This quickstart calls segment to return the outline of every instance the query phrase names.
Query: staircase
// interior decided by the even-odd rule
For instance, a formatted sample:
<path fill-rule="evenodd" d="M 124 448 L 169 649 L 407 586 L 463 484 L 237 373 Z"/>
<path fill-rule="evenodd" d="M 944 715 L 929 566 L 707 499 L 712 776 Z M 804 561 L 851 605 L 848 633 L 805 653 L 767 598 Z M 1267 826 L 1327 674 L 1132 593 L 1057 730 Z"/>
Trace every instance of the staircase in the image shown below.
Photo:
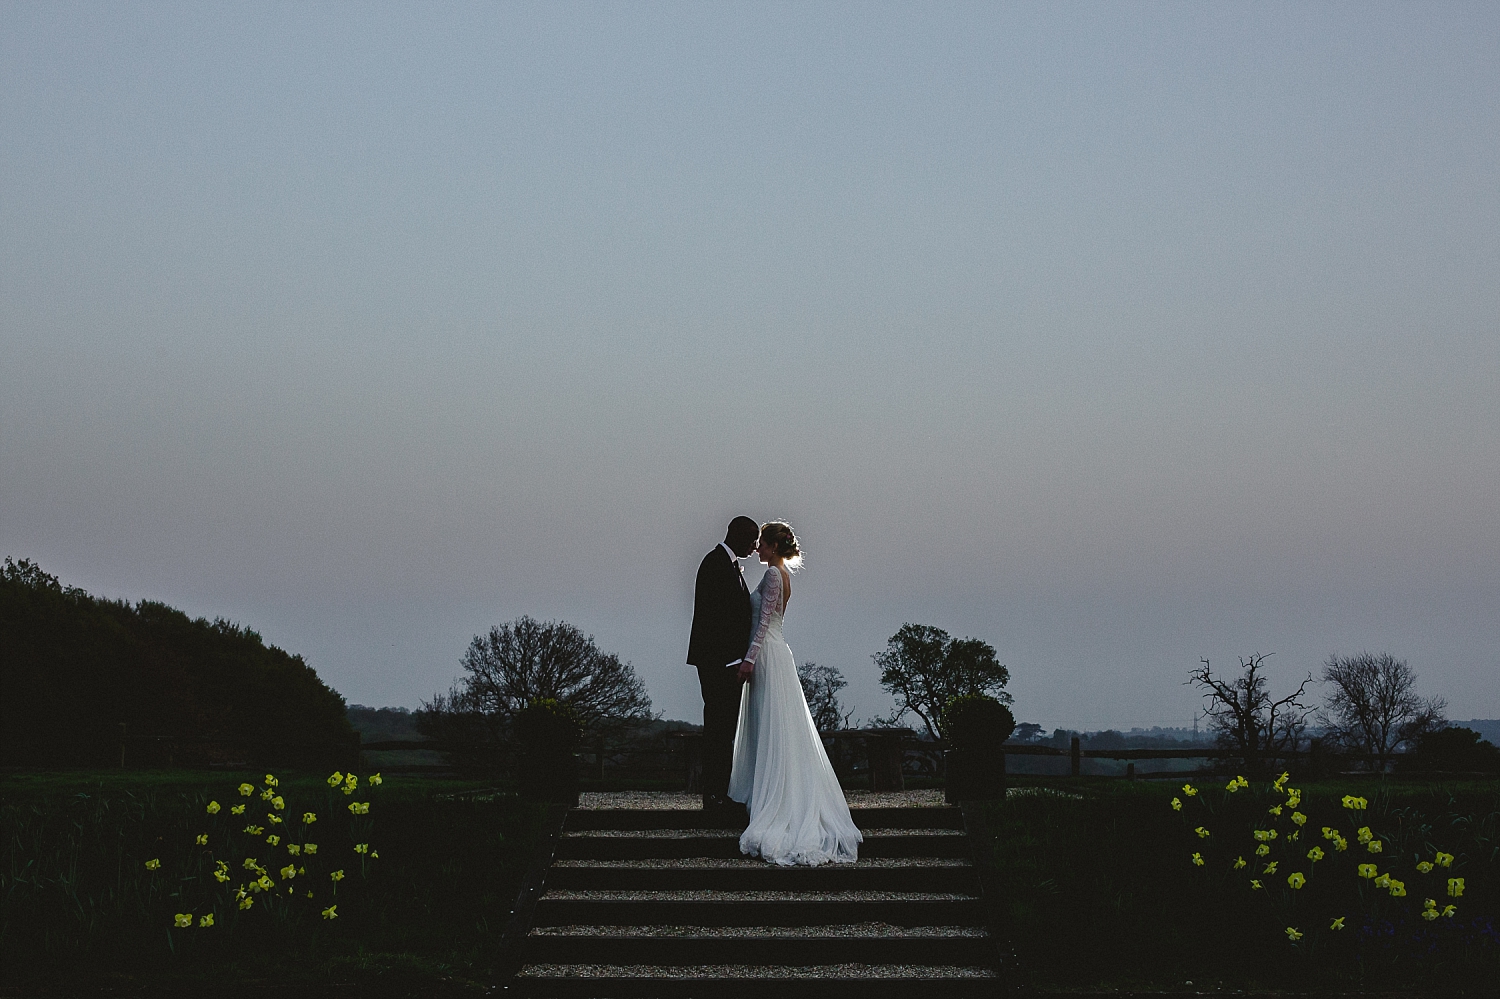
<path fill-rule="evenodd" d="M 740 857 L 737 828 L 707 825 L 700 810 L 633 808 L 573 809 L 569 812 L 524 945 L 515 991 L 534 997 L 720 997 L 775 989 L 775 999 L 975 996 L 996 992 L 995 949 L 958 807 L 855 807 L 851 811 L 865 837 L 857 864 L 783 868 Z"/>

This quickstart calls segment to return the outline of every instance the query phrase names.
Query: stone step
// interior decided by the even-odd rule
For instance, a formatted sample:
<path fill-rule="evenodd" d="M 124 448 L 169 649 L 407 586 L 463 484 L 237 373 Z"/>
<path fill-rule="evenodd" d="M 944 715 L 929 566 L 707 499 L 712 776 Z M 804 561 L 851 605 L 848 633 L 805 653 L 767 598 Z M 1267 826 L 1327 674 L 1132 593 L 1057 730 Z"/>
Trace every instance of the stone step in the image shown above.
<path fill-rule="evenodd" d="M 549 891 L 537 902 L 535 926 L 604 925 L 796 926 L 878 922 L 907 927 L 942 925 L 983 926 L 985 916 L 980 898 L 964 893 L 875 891 L 778 892 L 774 891 Z"/>
<path fill-rule="evenodd" d="M 742 824 L 729 819 L 707 818 L 701 810 L 689 809 L 589 808 L 576 808 L 569 811 L 565 828 L 570 831 L 593 830 L 633 830 L 699 828 L 742 828 Z M 860 829 L 929 828 L 963 829 L 962 811 L 955 807 L 856 807 L 851 809 L 851 815 Z"/>
<path fill-rule="evenodd" d="M 565 832 L 558 842 L 556 858 L 565 860 L 582 859 L 608 860 L 658 858 L 739 858 L 738 833 L 728 829 L 695 829 L 620 830 L 584 830 Z M 967 856 L 967 844 L 962 831 L 946 828 L 873 828 L 864 831 L 864 841 L 859 848 L 860 858 L 923 857 L 961 858 Z"/>
<path fill-rule="evenodd" d="M 781 867 L 753 859 L 682 858 L 678 859 L 610 860 L 566 860 L 556 862 L 545 877 L 548 890 L 573 889 L 659 891 L 691 890 L 750 891 L 827 891 L 850 890 L 940 892 L 977 892 L 976 870 L 965 860 L 954 858 L 870 858 L 851 864 L 810 867 Z"/>
<path fill-rule="evenodd" d="M 524 967 L 516 983 L 521 993 L 539 998 L 582 999 L 589 997 L 658 997 L 662 999 L 687 999 L 691 997 L 764 996 L 767 987 L 773 988 L 777 999 L 930 999 L 993 995 L 998 982 L 989 968 L 957 965 L 831 964 L 804 966 L 770 965 L 564 965 L 536 963 Z"/>
<path fill-rule="evenodd" d="M 527 961 L 538 964 L 755 965 L 897 964 L 984 965 L 992 958 L 990 939 L 983 930 L 971 927 L 927 927 L 903 929 L 881 924 L 858 926 L 823 926 L 806 928 L 822 933 L 788 933 L 786 928 L 767 926 L 725 928 L 673 927 L 674 933 L 663 933 L 661 927 L 628 927 L 629 932 L 609 932 L 618 928 L 605 926 L 535 928 L 526 943 Z"/>

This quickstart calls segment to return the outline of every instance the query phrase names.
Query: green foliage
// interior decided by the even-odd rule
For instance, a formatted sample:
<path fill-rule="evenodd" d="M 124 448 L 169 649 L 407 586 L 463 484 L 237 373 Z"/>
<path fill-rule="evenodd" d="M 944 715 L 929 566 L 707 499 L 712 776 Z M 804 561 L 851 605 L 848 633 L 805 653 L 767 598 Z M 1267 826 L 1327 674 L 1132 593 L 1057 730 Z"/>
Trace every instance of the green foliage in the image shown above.
<path fill-rule="evenodd" d="M 1412 963 L 1368 965 L 1328 962 L 1288 943 L 1284 922 L 1273 919 L 1263 891 L 1223 891 L 1190 857 L 1206 843 L 1233 836 L 1224 818 L 1205 841 L 1192 832 L 1202 821 L 1184 822 L 1184 814 L 1168 808 L 1168 799 L 1183 792 L 1157 783 L 1083 779 L 1011 788 L 1005 801 L 985 808 L 994 842 L 998 896 L 1004 900 L 1009 932 L 1025 985 L 1041 988 L 1178 989 L 1191 980 L 1194 989 L 1346 989 L 1364 982 L 1382 987 L 1421 986 L 1433 979 L 1461 987 L 1483 984 L 1495 974 L 1494 958 L 1480 953 L 1423 969 Z M 1439 786 L 1386 780 L 1383 793 L 1370 793 L 1369 812 L 1396 817 L 1420 814 L 1454 823 L 1453 828 L 1479 828 L 1500 805 L 1500 791 L 1495 784 L 1474 782 Z M 1303 788 L 1305 814 L 1340 812 L 1345 786 L 1314 784 Z M 1242 790 L 1235 806 L 1248 809 L 1253 796 Z M 1421 911 L 1426 896 L 1416 898 L 1415 908 Z M 1244 826 L 1244 841 L 1257 845 Z"/>
<path fill-rule="evenodd" d="M 958 749 L 981 751 L 998 749 L 1008 739 L 1015 728 L 1016 722 L 1010 709 L 991 696 L 979 694 L 957 696 L 949 700 L 942 714 L 942 728 L 946 738 Z"/>
<path fill-rule="evenodd" d="M 264 644 L 259 634 L 223 620 L 194 619 L 163 604 L 145 601 L 136 604 L 98 599 L 77 588 L 66 587 L 31 562 L 7 559 L 0 571 L 0 679 L 6 694 L 0 701 L 0 750 L 7 765 L 67 767 L 119 764 L 122 722 L 132 739 L 176 739 L 178 761 L 195 757 L 199 762 L 249 760 L 273 764 L 336 765 L 346 759 L 353 739 L 341 696 L 326 686 L 301 658 Z M 165 762 L 150 745 L 133 742 L 127 757 L 131 764 Z"/>
<path fill-rule="evenodd" d="M 240 781 L 263 783 L 261 775 L 200 777 L 166 774 L 129 784 L 117 776 L 6 780 L 0 814 L 0 896 L 0 954 L 10 982 L 118 973 L 200 978 L 220 989 L 240 975 L 312 980 L 384 975 L 394 969 L 428 980 L 488 974 L 508 911 L 547 819 L 545 810 L 508 796 L 433 794 L 434 782 L 391 778 L 378 801 L 378 857 L 361 878 L 356 843 L 371 841 L 371 831 L 347 811 L 349 801 L 366 801 L 364 787 L 347 796 L 318 776 L 284 777 L 279 787 L 289 813 L 315 801 L 318 858 L 348 874 L 338 885 L 337 919 L 322 919 L 334 883 L 321 871 L 315 899 L 299 907 L 260 893 L 249 911 L 216 909 L 213 927 L 200 926 L 205 896 L 224 890 L 213 876 L 221 859 L 235 876 L 229 895 L 252 873 L 242 868 L 245 840 L 258 839 L 259 851 L 252 854 L 278 883 L 284 880 L 268 861 L 265 840 L 238 832 L 246 817 L 231 815 L 231 804 L 264 801 L 234 791 Z M 191 928 L 174 927 L 174 915 L 191 911 L 195 918 Z M 212 817 L 205 810 L 210 799 L 222 806 Z M 206 830 L 212 838 L 205 848 L 195 838 Z M 292 883 L 313 878 L 312 867 Z"/>
<path fill-rule="evenodd" d="M 1417 739 L 1414 752 L 1409 759 L 1403 759 L 1398 763 L 1402 769 L 1423 772 L 1435 771 L 1500 773 L 1500 748 L 1481 738 L 1480 733 L 1464 727 L 1450 727 L 1424 733 Z"/>
<path fill-rule="evenodd" d="M 1468 814 L 1452 796 L 1398 806 L 1378 784 L 1366 795 L 1321 796 L 1307 801 L 1286 774 L 1267 785 L 1236 779 L 1223 788 L 1199 789 L 1188 783 L 1164 806 L 1181 815 L 1177 863 L 1195 870 L 1196 887 L 1217 896 L 1247 900 L 1249 917 L 1267 933 L 1280 930 L 1287 955 L 1353 973 L 1381 968 L 1435 974 L 1447 967 L 1500 969 L 1500 940 L 1493 927 L 1500 901 L 1500 810 Z"/>
<path fill-rule="evenodd" d="M 958 696 L 987 694 L 1004 703 L 1012 702 L 1012 696 L 1003 690 L 1009 679 L 1008 668 L 999 662 L 993 647 L 979 639 L 954 639 L 940 628 L 906 623 L 888 641 L 887 650 L 873 657 L 881 672 L 881 683 L 896 699 L 895 722 L 909 712 L 918 715 L 932 738 L 943 738 L 941 713 L 950 700 Z"/>
<path fill-rule="evenodd" d="M 582 737 L 584 726 L 572 706 L 553 698 L 537 698 L 517 713 L 514 720 L 515 732 L 519 743 L 525 750 L 562 752 L 571 751 Z"/>

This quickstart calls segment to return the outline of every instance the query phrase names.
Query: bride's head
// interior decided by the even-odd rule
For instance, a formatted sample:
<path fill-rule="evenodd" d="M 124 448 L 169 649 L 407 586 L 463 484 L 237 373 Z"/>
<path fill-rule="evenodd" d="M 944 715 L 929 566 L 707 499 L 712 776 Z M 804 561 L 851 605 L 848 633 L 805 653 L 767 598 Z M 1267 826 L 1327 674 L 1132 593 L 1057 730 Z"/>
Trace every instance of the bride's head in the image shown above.
<path fill-rule="evenodd" d="M 781 521 L 772 521 L 761 526 L 757 552 L 761 561 L 770 564 L 773 559 L 783 560 L 789 571 L 794 571 L 800 566 L 802 559 L 800 544 L 790 525 Z"/>

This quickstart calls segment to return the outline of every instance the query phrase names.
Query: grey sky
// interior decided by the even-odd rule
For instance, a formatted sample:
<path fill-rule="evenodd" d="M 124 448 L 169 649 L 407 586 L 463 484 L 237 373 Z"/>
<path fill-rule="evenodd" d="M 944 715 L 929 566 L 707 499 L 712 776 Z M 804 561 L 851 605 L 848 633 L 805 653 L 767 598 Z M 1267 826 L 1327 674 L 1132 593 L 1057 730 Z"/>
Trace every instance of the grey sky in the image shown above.
<path fill-rule="evenodd" d="M 1283 681 L 1335 651 L 1392 650 L 1462 717 L 1500 716 L 1500 23 L 1494 5 L 878 5 L 190 6 L 11 4 L 0 19 L 0 553 L 28 557 L 89 590 L 234 618 L 301 654 L 353 702 L 411 704 L 451 681 L 470 635 L 523 613 L 575 622 L 638 667 L 667 716 L 698 718 L 696 683 L 684 665 L 693 568 L 734 514 L 791 519 L 810 549 L 786 625 L 796 654 L 843 668 L 860 715 L 886 708 L 869 658 L 905 620 L 990 640 L 1013 669 L 1019 716 L 1051 726 L 1187 724 L 1198 701 L 1180 682 L 1196 662 L 1269 651 Z"/>

